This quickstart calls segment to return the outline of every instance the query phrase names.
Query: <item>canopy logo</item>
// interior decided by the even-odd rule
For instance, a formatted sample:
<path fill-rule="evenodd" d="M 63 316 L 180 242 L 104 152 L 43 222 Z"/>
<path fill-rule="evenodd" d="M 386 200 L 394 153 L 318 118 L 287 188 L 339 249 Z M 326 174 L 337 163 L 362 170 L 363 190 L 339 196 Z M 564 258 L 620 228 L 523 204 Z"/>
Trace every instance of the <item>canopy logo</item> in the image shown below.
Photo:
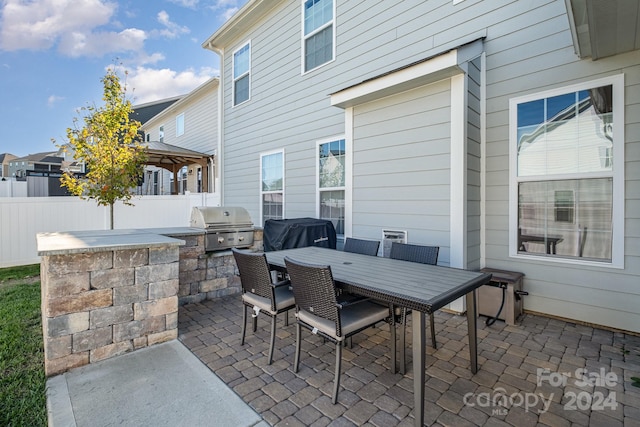
<path fill-rule="evenodd" d="M 591 372 L 583 368 L 578 368 L 573 372 L 553 373 L 548 369 L 538 368 L 536 382 L 538 387 L 548 384 L 549 386 L 559 388 L 562 398 L 558 401 L 563 403 L 563 408 L 568 411 L 581 410 L 599 411 L 608 409 L 613 410 L 617 409 L 616 392 L 608 390 L 584 391 L 577 388 L 612 388 L 618 384 L 618 376 L 613 372 L 607 372 L 604 368 Z M 556 395 L 556 392 L 515 392 L 510 394 L 501 386 L 490 392 L 484 392 L 476 394 L 472 392 L 466 393 L 463 397 L 463 402 L 466 406 L 473 407 L 490 408 L 492 415 L 507 415 L 511 408 L 522 408 L 527 412 L 544 413 L 548 411 Z M 566 391 L 565 386 L 573 386 Z"/>

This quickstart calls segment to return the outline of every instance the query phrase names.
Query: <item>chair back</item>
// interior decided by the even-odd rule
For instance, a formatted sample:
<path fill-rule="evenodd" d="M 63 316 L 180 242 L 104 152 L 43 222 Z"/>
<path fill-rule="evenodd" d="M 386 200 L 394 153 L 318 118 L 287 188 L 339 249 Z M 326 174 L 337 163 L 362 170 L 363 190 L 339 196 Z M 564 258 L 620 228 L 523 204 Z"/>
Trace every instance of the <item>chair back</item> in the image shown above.
<path fill-rule="evenodd" d="M 578 257 L 583 257 L 584 248 L 586 240 L 587 232 L 587 226 L 583 226 L 585 227 L 579 227 L 578 238 L 578 254 L 577 252 Z"/>
<path fill-rule="evenodd" d="M 362 254 L 367 255 L 376 256 L 378 252 L 380 242 L 376 240 L 367 240 L 347 237 L 345 241 L 344 247 L 344 251 L 347 252 Z"/>
<path fill-rule="evenodd" d="M 432 265 L 436 266 L 439 252 L 439 246 L 427 246 L 392 242 L 390 254 L 390 258 L 395 259 Z"/>
<path fill-rule="evenodd" d="M 313 265 L 295 261 L 289 257 L 285 257 L 285 263 L 290 279 L 292 287 L 297 311 L 303 310 L 312 315 L 334 322 L 336 326 L 336 335 L 341 336 L 340 318 L 337 305 L 336 288 L 330 266 Z"/>
<path fill-rule="evenodd" d="M 271 276 L 265 253 L 254 253 L 231 248 L 240 274 L 241 284 L 243 292 L 249 292 L 268 299 L 272 301 L 272 307 L 274 304 L 274 294 Z"/>

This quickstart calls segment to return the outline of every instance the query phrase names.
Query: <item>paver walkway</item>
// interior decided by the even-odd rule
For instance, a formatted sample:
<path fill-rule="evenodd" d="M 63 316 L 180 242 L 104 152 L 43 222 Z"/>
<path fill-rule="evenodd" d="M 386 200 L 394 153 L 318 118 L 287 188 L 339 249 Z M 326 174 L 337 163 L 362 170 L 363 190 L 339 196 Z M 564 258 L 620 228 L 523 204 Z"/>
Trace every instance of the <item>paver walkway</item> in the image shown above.
<path fill-rule="evenodd" d="M 479 372 L 473 376 L 470 371 L 465 317 L 439 312 L 435 316 L 438 345 L 437 351 L 428 346 L 426 360 L 425 423 L 429 425 L 456 426 L 611 426 L 640 427 L 640 388 L 632 386 L 631 377 L 640 377 L 640 337 L 527 314 L 517 326 L 507 326 L 501 320 L 489 327 L 479 318 Z M 182 306 L 179 311 L 179 339 L 267 422 L 275 426 L 412 426 L 413 381 L 410 360 L 406 376 L 389 372 L 389 326 L 383 324 L 353 337 L 353 348 L 343 351 L 342 382 L 337 405 L 330 403 L 335 356 L 333 345 L 305 331 L 299 373 L 293 373 L 295 329 L 292 313 L 288 327 L 279 319 L 274 362 L 266 365 L 270 319 L 260 315 L 256 334 L 248 327 L 245 345 L 240 345 L 242 310 L 239 295 Z"/>

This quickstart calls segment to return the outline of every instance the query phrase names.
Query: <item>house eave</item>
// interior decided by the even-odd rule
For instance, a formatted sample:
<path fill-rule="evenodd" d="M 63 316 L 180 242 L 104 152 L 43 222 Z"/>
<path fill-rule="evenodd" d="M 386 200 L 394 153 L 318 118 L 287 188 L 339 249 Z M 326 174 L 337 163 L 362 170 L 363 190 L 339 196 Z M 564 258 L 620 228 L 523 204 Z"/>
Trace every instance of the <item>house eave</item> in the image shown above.
<path fill-rule="evenodd" d="M 565 0 L 566 7 L 575 51 L 580 58 L 590 58 L 595 60 L 640 49 L 640 3 L 636 0 Z"/>
<path fill-rule="evenodd" d="M 202 84 L 186 95 L 181 96 L 177 101 L 168 107 L 146 121 L 140 128 L 144 131 L 148 130 L 165 121 L 169 115 L 175 113 L 197 97 L 206 95 L 207 91 L 211 89 L 213 93 L 217 93 L 217 88 L 219 84 L 219 77 L 214 77 Z"/>
<path fill-rule="evenodd" d="M 481 55 L 483 48 L 483 39 L 478 39 L 472 42 L 382 74 L 331 94 L 331 105 L 341 108 L 347 108 L 397 93 L 409 90 L 447 78 L 464 72 L 468 61 Z"/>
<path fill-rule="evenodd" d="M 275 0 L 249 0 L 243 7 L 230 18 L 214 33 L 201 44 L 203 48 L 219 53 L 232 41 L 252 28 L 255 23 L 280 2 Z"/>

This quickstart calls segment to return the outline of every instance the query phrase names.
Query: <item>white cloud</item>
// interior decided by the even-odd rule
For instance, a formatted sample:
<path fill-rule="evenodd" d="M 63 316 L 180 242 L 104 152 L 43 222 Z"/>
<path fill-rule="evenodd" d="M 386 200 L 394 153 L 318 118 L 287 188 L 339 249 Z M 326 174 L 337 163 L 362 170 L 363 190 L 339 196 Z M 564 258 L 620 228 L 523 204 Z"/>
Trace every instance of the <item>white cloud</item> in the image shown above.
<path fill-rule="evenodd" d="M 188 69 L 183 71 L 177 71 L 169 69 L 158 69 L 143 67 L 138 67 L 134 70 L 129 72 L 126 79 L 126 83 L 129 95 L 133 97 L 133 104 L 139 104 L 158 100 L 179 95 L 187 94 L 201 84 L 218 74 L 217 70 L 210 68 L 203 68 L 198 71 L 192 69 Z M 118 71 L 123 74 L 123 68 Z"/>
<path fill-rule="evenodd" d="M 181 26 L 171 21 L 167 12 L 163 10 L 158 13 L 157 18 L 158 22 L 165 26 L 165 29 L 157 31 L 161 36 L 173 39 L 177 37 L 181 34 L 186 34 L 190 32 L 189 27 Z"/>
<path fill-rule="evenodd" d="M 101 0 L 34 0 L 30 1 L 18 0 L 5 0 L 1 21 L 2 30 L 0 32 L 0 48 L 9 51 L 24 49 L 40 50 L 51 48 L 62 37 L 68 37 L 73 34 L 82 34 L 89 33 L 93 28 L 107 24 L 117 9 L 117 3 Z"/>
<path fill-rule="evenodd" d="M 49 108 L 51 108 L 55 106 L 55 104 L 59 101 L 61 101 L 65 98 L 60 96 L 54 95 L 50 95 L 47 100 L 47 104 Z"/>
<path fill-rule="evenodd" d="M 245 4 L 247 0 L 214 0 L 209 7 L 213 10 L 220 13 L 225 21 L 235 14 L 240 8 L 240 6 Z"/>
<path fill-rule="evenodd" d="M 139 52 L 143 51 L 144 43 L 147 37 L 144 31 L 137 29 L 126 29 L 119 32 L 97 32 L 93 33 L 71 32 L 62 36 L 58 47 L 60 52 L 70 57 L 91 56 L 100 57 L 107 53 L 114 52 Z"/>
<path fill-rule="evenodd" d="M 172 3 L 185 7 L 194 9 L 198 4 L 200 0 L 170 0 Z"/>

